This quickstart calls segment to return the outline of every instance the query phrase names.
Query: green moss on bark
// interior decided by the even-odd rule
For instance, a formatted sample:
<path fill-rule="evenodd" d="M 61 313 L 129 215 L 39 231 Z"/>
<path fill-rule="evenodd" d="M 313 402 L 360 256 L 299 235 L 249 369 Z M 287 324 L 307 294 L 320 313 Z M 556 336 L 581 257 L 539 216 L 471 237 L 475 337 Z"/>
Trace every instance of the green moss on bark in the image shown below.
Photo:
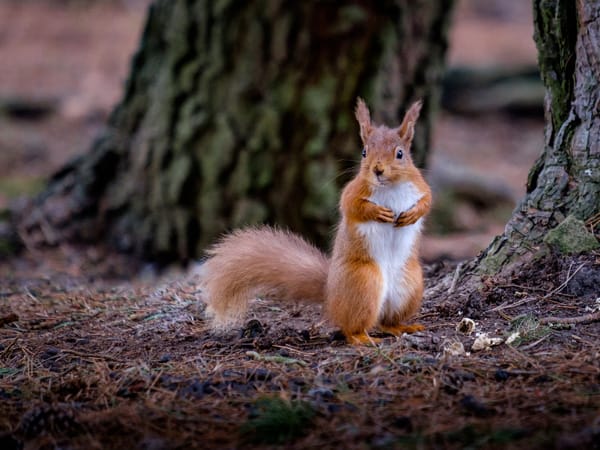
<path fill-rule="evenodd" d="M 597 53 L 597 41 L 592 37 L 600 35 L 600 4 L 596 2 L 573 2 L 566 0 L 534 0 L 535 30 L 534 36 L 538 48 L 541 74 L 547 91 L 545 106 L 547 119 L 544 150 L 529 174 L 526 195 L 516 209 L 504 232 L 482 255 L 479 261 L 480 271 L 500 270 L 504 266 L 518 260 L 528 254 L 534 254 L 544 247 L 544 240 L 551 242 L 567 253 L 572 249 L 593 248 L 591 240 L 587 239 L 590 245 L 568 244 L 564 239 L 563 227 L 570 229 L 565 235 L 576 232 L 568 226 L 578 219 L 583 220 L 600 213 L 600 122 L 597 117 L 597 99 L 599 94 L 600 64 L 589 55 Z"/>
<path fill-rule="evenodd" d="M 562 254 L 575 254 L 595 250 L 599 248 L 600 244 L 593 234 L 586 229 L 584 222 L 572 216 L 569 216 L 555 228 L 550 230 L 544 238 L 544 242 L 559 250 Z"/>
<path fill-rule="evenodd" d="M 37 203 L 41 211 L 48 200 L 64 202 L 68 218 L 57 227 L 57 235 L 108 239 L 117 248 L 147 257 L 171 260 L 195 257 L 223 231 L 242 225 L 266 222 L 289 228 L 326 247 L 337 216 L 338 189 L 352 176 L 348 170 L 360 156 L 360 145 L 353 113 L 357 95 L 365 97 L 379 118 L 392 125 L 397 124 L 407 104 L 418 97 L 426 97 L 419 133 L 429 134 L 431 97 L 427 94 L 439 82 L 445 47 L 445 25 L 449 18 L 452 1 L 428 2 L 421 0 L 417 8 L 405 1 L 365 2 L 361 1 L 325 2 L 158 0 L 153 2 L 121 104 L 114 110 L 103 138 L 95 143 L 89 155 L 63 171 Z M 46 222 L 59 223 L 52 217 L 39 217 L 25 226 L 32 230 Z"/>

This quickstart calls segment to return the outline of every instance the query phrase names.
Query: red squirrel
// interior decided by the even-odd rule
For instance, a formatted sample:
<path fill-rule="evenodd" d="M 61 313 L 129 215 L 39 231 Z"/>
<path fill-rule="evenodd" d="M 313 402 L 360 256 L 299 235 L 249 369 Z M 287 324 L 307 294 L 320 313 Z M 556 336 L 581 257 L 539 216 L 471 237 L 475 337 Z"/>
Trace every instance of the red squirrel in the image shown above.
<path fill-rule="evenodd" d="M 287 301 L 293 300 L 324 303 L 327 317 L 341 330 L 350 344 L 371 344 L 378 341 L 367 334 L 373 328 L 395 335 L 422 330 L 422 325 L 404 325 L 405 321 L 417 313 L 421 304 L 423 292 L 423 274 L 418 258 L 418 241 L 421 234 L 423 218 L 431 208 L 431 189 L 411 160 L 410 149 L 421 105 L 418 101 L 410 107 L 398 129 L 373 125 L 365 102 L 359 98 L 355 112 L 363 145 L 362 159 L 358 173 L 343 189 L 340 202 L 341 219 L 338 225 L 331 258 L 296 235 L 266 226 L 235 231 L 224 237 L 207 252 L 209 257 L 200 270 L 203 295 L 208 305 L 207 310 L 217 327 L 228 326 L 240 320 L 246 312 L 249 300 L 258 296 Z"/>

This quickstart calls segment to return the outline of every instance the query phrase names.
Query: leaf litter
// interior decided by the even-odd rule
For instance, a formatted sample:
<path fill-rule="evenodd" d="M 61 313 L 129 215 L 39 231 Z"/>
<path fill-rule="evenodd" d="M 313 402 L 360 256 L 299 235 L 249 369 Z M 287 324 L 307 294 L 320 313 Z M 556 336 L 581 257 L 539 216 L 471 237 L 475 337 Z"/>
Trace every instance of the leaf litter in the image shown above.
<path fill-rule="evenodd" d="M 139 268 L 108 253 L 105 262 L 113 278 L 104 277 L 102 263 L 62 266 L 23 260 L 1 264 L 2 294 L 0 302 L 0 440 L 18 448 L 126 448 L 259 448 L 282 444 L 286 447 L 403 448 L 429 447 L 444 448 L 592 448 L 600 433 L 599 321 L 573 321 L 596 312 L 598 293 L 578 276 L 600 273 L 600 255 L 594 254 L 571 257 L 550 256 L 515 273 L 482 279 L 479 290 L 469 291 L 454 277 L 456 265 L 442 262 L 426 267 L 428 291 L 418 321 L 426 326 L 426 331 L 399 337 L 377 335 L 385 340 L 376 347 L 349 347 L 324 320 L 319 306 L 284 305 L 262 300 L 254 301 L 244 326 L 229 332 L 214 333 L 205 319 L 194 271 L 169 271 L 157 276 L 138 277 Z M 469 352 L 479 334 L 500 340 L 478 352 Z M 71 261 L 83 255 L 72 248 Z M 573 319 L 565 324 L 547 318 Z M 127 267 L 119 275 L 113 267 Z"/>

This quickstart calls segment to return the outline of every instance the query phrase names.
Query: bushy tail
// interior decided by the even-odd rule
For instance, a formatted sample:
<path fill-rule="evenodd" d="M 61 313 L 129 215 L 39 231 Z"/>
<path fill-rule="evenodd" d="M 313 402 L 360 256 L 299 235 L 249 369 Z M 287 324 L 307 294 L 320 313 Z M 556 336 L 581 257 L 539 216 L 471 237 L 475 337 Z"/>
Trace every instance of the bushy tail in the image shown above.
<path fill-rule="evenodd" d="M 249 300 L 258 296 L 287 301 L 294 300 L 300 301 L 323 302 L 329 263 L 327 256 L 298 236 L 288 232 L 266 227 L 259 227 L 236 231 L 226 236 L 208 251 L 209 258 L 200 269 L 204 298 L 208 305 L 207 312 L 213 317 L 215 327 L 225 327 L 235 323 L 242 319 L 247 309 Z"/>

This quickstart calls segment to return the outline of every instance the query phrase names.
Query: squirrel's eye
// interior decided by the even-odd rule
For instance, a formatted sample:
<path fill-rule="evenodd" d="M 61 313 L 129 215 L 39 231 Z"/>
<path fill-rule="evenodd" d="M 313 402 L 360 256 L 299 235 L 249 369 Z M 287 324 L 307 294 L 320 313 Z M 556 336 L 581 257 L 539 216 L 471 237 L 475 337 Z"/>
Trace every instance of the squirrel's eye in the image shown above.
<path fill-rule="evenodd" d="M 403 157 L 403 152 L 401 148 L 397 148 L 396 157 L 398 159 L 402 159 Z"/>
<path fill-rule="evenodd" d="M 365 158 L 367 153 L 366 150 L 366 148 L 363 148 L 362 151 L 362 157 Z"/>

